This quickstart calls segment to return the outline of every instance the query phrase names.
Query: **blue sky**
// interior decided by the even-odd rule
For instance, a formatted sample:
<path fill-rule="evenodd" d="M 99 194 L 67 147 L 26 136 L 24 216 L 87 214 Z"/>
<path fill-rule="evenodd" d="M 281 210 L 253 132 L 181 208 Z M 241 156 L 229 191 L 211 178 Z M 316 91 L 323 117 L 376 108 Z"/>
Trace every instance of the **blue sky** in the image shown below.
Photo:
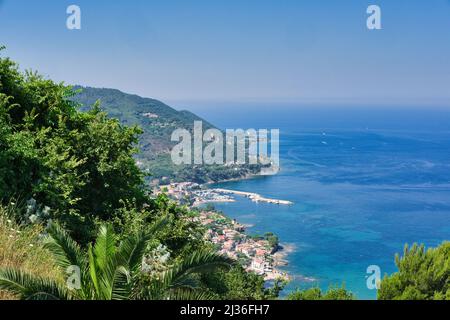
<path fill-rule="evenodd" d="M 269 102 L 336 104 L 450 106 L 450 0 L 444 0 L 333 0 L 309 1 L 293 0 L 141 0 L 74 0 L 70 1 L 60 0 L 0 0 L 0 43 L 7 46 L 6 54 L 19 61 L 22 68 L 33 68 L 54 79 L 68 83 L 117 88 L 129 92 L 160 99 L 176 105 L 215 102 Z M 66 29 L 66 7 L 71 4 L 80 5 L 82 12 L 82 30 L 72 31 Z M 366 28 L 366 8 L 371 4 L 378 4 L 382 10 L 382 30 L 370 31 Z"/>

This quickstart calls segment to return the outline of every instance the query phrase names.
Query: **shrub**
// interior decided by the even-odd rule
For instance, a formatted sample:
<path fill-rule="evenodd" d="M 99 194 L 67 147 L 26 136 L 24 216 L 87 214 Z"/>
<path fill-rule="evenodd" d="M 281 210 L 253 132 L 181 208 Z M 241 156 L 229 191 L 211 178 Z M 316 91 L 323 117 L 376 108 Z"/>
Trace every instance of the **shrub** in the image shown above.
<path fill-rule="evenodd" d="M 398 272 L 390 276 L 385 276 L 381 283 L 380 289 L 378 293 L 378 299 L 383 300 L 450 300 L 450 242 L 444 242 L 440 247 L 426 250 L 424 246 L 415 244 L 411 247 L 405 246 L 404 252 L 402 257 L 396 255 L 396 264 L 398 268 Z"/>
<path fill-rule="evenodd" d="M 320 288 L 311 288 L 306 290 L 302 290 L 298 289 L 290 294 L 288 295 L 287 299 L 290 300 L 355 300 L 355 296 L 351 292 L 347 291 L 344 287 L 340 288 L 331 288 L 326 292 L 324 294 Z"/>

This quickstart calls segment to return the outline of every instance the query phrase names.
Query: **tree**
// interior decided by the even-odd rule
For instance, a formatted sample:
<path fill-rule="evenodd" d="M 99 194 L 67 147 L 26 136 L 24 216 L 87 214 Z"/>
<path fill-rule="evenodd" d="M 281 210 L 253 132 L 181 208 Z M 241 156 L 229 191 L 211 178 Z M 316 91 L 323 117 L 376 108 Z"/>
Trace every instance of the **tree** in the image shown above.
<path fill-rule="evenodd" d="M 287 299 L 290 300 L 354 300 L 355 296 L 351 292 L 347 291 L 344 287 L 340 288 L 336 287 L 337 288 L 331 288 L 326 292 L 324 294 L 320 288 L 311 288 L 306 290 L 302 290 L 298 289 L 290 294 L 288 295 Z"/>
<path fill-rule="evenodd" d="M 398 272 L 390 276 L 385 276 L 381 283 L 378 293 L 378 299 L 383 300 L 450 300 L 450 242 L 444 242 L 440 247 L 426 250 L 424 245 L 420 245 L 414 244 L 411 248 L 406 244 L 402 258 L 397 254 L 395 260 Z"/>
<path fill-rule="evenodd" d="M 229 270 L 214 273 L 202 274 L 201 277 L 206 289 L 217 296 L 217 298 L 227 300 L 266 300 L 278 298 L 279 294 L 286 284 L 276 281 L 272 287 L 266 289 L 264 278 L 254 273 L 248 272 L 240 265 L 237 264 Z"/>
<path fill-rule="evenodd" d="M 278 236 L 277 236 L 271 232 L 267 232 L 264 237 L 268 242 L 271 248 L 273 248 L 273 250 L 277 250 L 279 246 L 279 240 Z"/>
<path fill-rule="evenodd" d="M 118 120 L 108 118 L 97 103 L 87 112 L 78 111 L 79 106 L 70 99 L 75 93 L 71 88 L 44 78 L 34 72 L 21 73 L 15 63 L 7 58 L 0 58 L 0 203 L 7 204 L 11 198 L 19 198 L 25 201 L 32 199 L 40 206 L 48 208 L 49 218 L 56 220 L 66 227 L 76 239 L 84 244 L 90 242 L 95 234 L 97 223 L 108 221 L 113 213 L 122 207 L 123 203 L 132 204 L 139 209 L 151 202 L 145 191 L 143 175 L 133 157 L 137 151 L 136 146 L 141 129 L 134 127 L 127 127 L 120 124 Z M 28 217 L 23 211 L 22 217 L 25 221 Z"/>
<path fill-rule="evenodd" d="M 153 238 L 154 234 L 164 222 L 159 220 L 150 230 L 138 232 L 122 241 L 117 246 L 117 235 L 113 232 L 111 227 L 104 225 L 100 227 L 95 244 L 89 246 L 85 252 L 80 247 L 62 228 L 55 224 L 50 227 L 48 236 L 46 240 L 46 246 L 54 256 L 58 265 L 64 270 L 71 266 L 79 267 L 79 287 L 70 288 L 57 280 L 40 278 L 18 270 L 7 268 L 0 270 L 0 289 L 11 292 L 22 299 L 39 300 L 59 299 L 66 300 L 115 300 L 138 299 L 205 299 L 209 297 L 208 293 L 201 290 L 193 279 L 193 275 L 230 267 L 232 263 L 231 259 L 206 251 L 199 251 L 187 257 L 160 275 L 145 278 L 141 271 L 143 258 L 148 244 Z"/>

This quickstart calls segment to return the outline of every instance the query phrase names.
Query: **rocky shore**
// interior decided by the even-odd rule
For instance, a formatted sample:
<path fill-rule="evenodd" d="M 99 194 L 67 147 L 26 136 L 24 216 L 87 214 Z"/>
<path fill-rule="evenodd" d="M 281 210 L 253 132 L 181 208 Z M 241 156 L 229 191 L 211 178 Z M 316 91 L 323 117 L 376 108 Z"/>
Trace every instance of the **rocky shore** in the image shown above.
<path fill-rule="evenodd" d="M 206 239 L 215 245 L 217 249 L 220 253 L 228 256 L 238 261 L 245 267 L 247 271 L 251 271 L 263 276 L 266 281 L 280 279 L 285 280 L 289 280 L 289 276 L 276 268 L 287 264 L 286 257 L 282 247 L 277 244 L 270 243 L 269 236 L 252 237 L 248 235 L 244 226 L 235 221 L 228 218 L 219 212 L 213 211 L 200 211 L 197 219 L 206 229 Z"/>
<path fill-rule="evenodd" d="M 256 202 L 264 202 L 285 205 L 293 204 L 288 201 L 265 198 L 255 193 L 237 191 L 222 189 L 205 189 L 196 183 L 188 182 L 174 183 L 166 186 L 162 186 L 155 190 L 155 194 L 163 192 L 176 201 L 187 205 L 198 212 L 198 216 L 195 219 L 206 228 L 205 238 L 212 243 L 220 253 L 228 256 L 238 261 L 249 271 L 254 272 L 264 277 L 266 281 L 277 280 L 275 279 L 289 280 L 289 275 L 276 268 L 288 264 L 286 257 L 294 248 L 289 245 L 279 245 L 277 237 L 270 233 L 263 236 L 251 236 L 246 233 L 246 226 L 240 224 L 236 221 L 228 218 L 223 213 L 201 207 L 204 204 L 218 202 L 230 202 L 235 201 L 233 195 L 245 196 Z"/>

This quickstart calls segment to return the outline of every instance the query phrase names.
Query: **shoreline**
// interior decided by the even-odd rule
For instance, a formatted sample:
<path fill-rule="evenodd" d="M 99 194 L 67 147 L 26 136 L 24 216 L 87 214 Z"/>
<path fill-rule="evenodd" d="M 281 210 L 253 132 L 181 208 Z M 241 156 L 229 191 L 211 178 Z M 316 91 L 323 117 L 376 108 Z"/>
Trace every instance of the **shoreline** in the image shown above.
<path fill-rule="evenodd" d="M 190 182 L 184 182 L 180 183 L 173 183 L 167 186 L 161 186 L 155 194 L 161 193 L 166 193 L 170 198 L 191 208 L 197 210 L 198 215 L 195 219 L 206 228 L 205 239 L 212 243 L 216 248 L 218 252 L 236 260 L 248 271 L 261 275 L 265 281 L 283 280 L 288 281 L 293 278 L 287 273 L 277 268 L 290 264 L 286 257 L 295 249 L 292 245 L 286 244 L 274 243 L 272 237 L 276 235 L 253 236 L 247 233 L 247 227 L 230 218 L 223 212 L 219 212 L 214 209 L 201 208 L 201 204 L 214 203 L 218 203 L 235 202 L 233 195 L 243 196 L 256 203 L 264 202 L 281 205 L 292 205 L 292 202 L 284 200 L 266 198 L 256 193 L 224 189 L 204 189 L 201 185 Z"/>
<path fill-rule="evenodd" d="M 276 248 L 271 245 L 267 238 L 251 236 L 247 231 L 246 227 L 235 220 L 229 219 L 223 212 L 203 210 L 199 212 L 198 220 L 207 230 L 205 239 L 215 245 L 219 253 L 227 256 L 237 261 L 249 272 L 253 272 L 263 277 L 265 281 L 284 280 L 289 282 L 292 278 L 288 273 L 281 270 L 278 267 L 287 265 L 289 261 L 281 259 L 286 257 L 291 251 L 292 246 L 286 245 L 278 245 Z"/>
<path fill-rule="evenodd" d="M 296 250 L 296 246 L 292 244 L 288 244 L 280 243 L 280 246 L 279 244 L 280 249 L 278 250 L 273 254 L 276 266 L 287 266 L 289 263 L 287 257 Z"/>

